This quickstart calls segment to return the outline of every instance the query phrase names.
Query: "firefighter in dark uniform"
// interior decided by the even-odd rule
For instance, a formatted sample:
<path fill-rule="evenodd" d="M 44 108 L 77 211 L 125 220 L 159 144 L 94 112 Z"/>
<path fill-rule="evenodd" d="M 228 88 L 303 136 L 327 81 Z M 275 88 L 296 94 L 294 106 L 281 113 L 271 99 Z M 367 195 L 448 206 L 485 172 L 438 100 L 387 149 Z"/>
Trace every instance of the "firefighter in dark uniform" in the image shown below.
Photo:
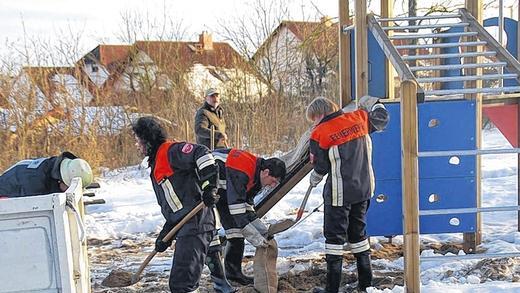
<path fill-rule="evenodd" d="M 0 177 L 0 197 L 20 197 L 40 195 L 64 192 L 70 185 L 73 177 L 81 177 L 83 187 L 89 186 L 93 179 L 93 174 L 90 166 L 85 160 L 81 159 L 69 152 L 64 152 L 58 156 L 24 160 L 18 162 L 5 171 Z"/>
<path fill-rule="evenodd" d="M 169 281 L 170 292 L 197 292 L 202 271 L 208 249 L 215 227 L 215 219 L 212 207 L 218 200 L 216 181 L 218 177 L 218 168 L 213 156 L 205 146 L 181 142 L 170 141 L 166 140 L 166 133 L 160 124 L 152 117 L 141 117 L 134 123 L 132 127 L 136 140 L 136 146 L 143 156 L 148 156 L 151 169 L 151 180 L 157 199 L 166 222 L 156 241 L 155 250 L 161 253 L 171 246 L 172 241 L 162 241 L 165 235 L 187 214 L 202 200 L 207 206 L 186 223 L 175 235 L 176 244 Z"/>
<path fill-rule="evenodd" d="M 371 162 L 372 148 L 369 134 L 374 131 L 380 131 L 385 128 L 389 120 L 388 112 L 376 97 L 363 96 L 358 102 L 359 109 L 352 112 L 345 113 L 333 102 L 325 98 L 320 97 L 313 100 L 307 107 L 307 118 L 315 124 L 310 141 L 310 157 L 313 168 L 310 177 L 310 184 L 315 187 L 325 175 L 329 173 L 323 190 L 324 206 L 324 226 L 325 248 L 327 267 L 327 284 L 325 289 L 316 288 L 314 292 L 338 292 L 341 279 L 343 253 L 347 243 L 357 260 L 358 280 L 358 288 L 362 291 L 371 286 L 372 274 L 370 255 L 370 247 L 366 233 L 366 213 L 376 185 Z"/>
<path fill-rule="evenodd" d="M 244 248 L 244 237 L 255 247 L 267 247 L 267 227 L 257 216 L 254 209 L 254 196 L 265 186 L 276 186 L 286 176 L 286 167 L 284 162 L 277 158 L 264 159 L 257 157 L 246 151 L 235 149 L 216 149 L 213 154 L 219 166 L 219 179 L 218 184 L 220 199 L 216 206 L 220 215 L 221 223 L 225 230 L 227 241 L 225 252 L 225 263 L 226 275 L 228 279 L 245 285 L 253 282 L 252 278 L 244 275 L 242 271 L 242 260 Z"/>

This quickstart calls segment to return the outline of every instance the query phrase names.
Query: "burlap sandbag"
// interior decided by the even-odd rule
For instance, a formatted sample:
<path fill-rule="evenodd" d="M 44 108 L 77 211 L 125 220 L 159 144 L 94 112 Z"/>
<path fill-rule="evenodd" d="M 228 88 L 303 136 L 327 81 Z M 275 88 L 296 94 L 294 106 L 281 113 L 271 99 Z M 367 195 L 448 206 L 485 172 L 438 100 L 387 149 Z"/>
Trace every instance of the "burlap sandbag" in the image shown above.
<path fill-rule="evenodd" d="M 269 245 L 267 248 L 257 248 L 255 253 L 254 264 L 254 288 L 261 293 L 273 293 L 277 292 L 278 284 L 278 277 L 276 269 L 276 264 L 278 253 L 278 249 L 276 241 L 272 239 L 268 241 Z"/>

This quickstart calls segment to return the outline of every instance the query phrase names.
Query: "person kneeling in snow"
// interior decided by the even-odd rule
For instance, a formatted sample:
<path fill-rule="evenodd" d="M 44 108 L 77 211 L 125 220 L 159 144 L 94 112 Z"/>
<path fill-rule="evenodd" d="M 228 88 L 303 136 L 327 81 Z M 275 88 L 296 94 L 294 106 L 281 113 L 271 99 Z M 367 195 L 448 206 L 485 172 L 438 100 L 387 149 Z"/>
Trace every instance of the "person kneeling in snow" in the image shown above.
<path fill-rule="evenodd" d="M 69 152 L 64 152 L 60 155 L 46 158 L 30 159 L 19 161 L 4 172 L 0 177 L 0 197 L 20 197 L 40 195 L 64 192 L 70 185 L 73 178 L 77 177 L 81 177 L 83 188 L 91 184 L 93 179 L 93 174 L 90 166 L 85 160 L 81 159 Z"/>
<path fill-rule="evenodd" d="M 205 146 L 183 142 L 167 141 L 166 132 L 156 119 L 149 117 L 141 117 L 132 126 L 136 141 L 136 146 L 141 155 L 149 157 L 148 161 L 151 168 L 151 181 L 159 205 L 166 222 L 156 241 L 155 251 L 162 252 L 172 245 L 172 240 L 162 241 L 163 237 L 194 208 L 202 201 L 207 205 L 192 218 L 182 226 L 175 236 L 176 244 L 169 280 L 169 289 L 175 293 L 197 292 L 205 260 L 215 227 L 215 217 L 212 208 L 218 200 L 216 184 L 218 176 L 218 168 L 213 156 Z"/>
<path fill-rule="evenodd" d="M 342 264 L 344 244 L 348 241 L 351 251 L 357 259 L 358 281 L 358 288 L 363 291 L 372 284 L 372 273 L 370 257 L 370 247 L 366 233 L 366 215 L 375 187 L 375 181 L 371 161 L 372 151 L 369 133 L 384 130 L 389 120 L 388 112 L 377 98 L 365 96 L 358 101 L 359 110 L 344 113 L 332 100 L 321 97 L 314 99 L 307 107 L 306 116 L 315 126 L 311 133 L 310 144 L 310 160 L 313 165 L 313 170 L 310 176 L 310 183 L 313 187 L 317 186 L 325 175 L 329 174 L 323 189 L 324 207 L 324 226 L 325 248 L 327 267 L 327 284 L 325 289 L 317 288 L 313 292 L 322 292 L 333 293 L 338 292 L 341 281 Z"/>
<path fill-rule="evenodd" d="M 225 230 L 227 241 L 224 258 L 227 278 L 243 285 L 252 284 L 254 279 L 243 274 L 242 269 L 242 261 L 244 249 L 244 236 L 254 247 L 267 247 L 268 243 L 266 238 L 268 227 L 255 214 L 253 198 L 265 186 L 276 187 L 286 176 L 286 167 L 284 162 L 277 158 L 264 159 L 259 158 L 248 152 L 236 149 L 217 149 L 212 152 L 219 166 L 219 180 L 218 185 L 220 197 L 217 207 L 222 225 Z"/>

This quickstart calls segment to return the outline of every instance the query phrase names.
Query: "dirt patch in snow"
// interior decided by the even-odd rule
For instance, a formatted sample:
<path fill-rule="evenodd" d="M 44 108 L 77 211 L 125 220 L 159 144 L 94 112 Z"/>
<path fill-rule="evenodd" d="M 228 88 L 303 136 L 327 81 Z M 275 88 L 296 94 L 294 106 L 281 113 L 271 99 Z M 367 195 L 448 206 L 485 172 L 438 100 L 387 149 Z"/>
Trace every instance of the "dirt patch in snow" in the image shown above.
<path fill-rule="evenodd" d="M 113 269 L 121 269 L 128 272 L 135 273 L 142 262 L 151 251 L 154 244 L 155 235 L 133 239 L 107 240 L 89 239 L 89 259 L 91 268 L 92 286 L 93 293 L 122 293 L 169 292 L 168 281 L 173 251 L 169 250 L 156 256 L 142 274 L 142 279 L 136 284 L 121 288 L 112 288 L 101 285 L 103 281 Z M 285 293 L 302 292 L 311 292 L 317 286 L 325 287 L 326 281 L 326 265 L 324 257 L 313 259 L 305 259 L 291 258 L 292 267 L 285 273 L 279 276 L 279 292 Z M 485 260 L 479 261 L 463 270 L 455 271 L 447 271 L 440 279 L 446 281 L 452 279 L 471 278 L 473 282 L 476 276 L 481 283 L 494 280 L 520 282 L 520 259 L 505 259 Z M 398 269 L 373 263 L 374 278 L 373 282 L 375 287 L 379 289 L 391 289 L 396 285 L 403 286 L 403 271 Z M 340 292 L 354 292 L 357 284 L 355 258 L 351 253 L 344 256 L 342 286 Z M 392 261 L 403 256 L 402 245 L 388 243 L 380 243 L 377 250 L 372 250 L 372 260 L 382 259 Z M 421 249 L 432 249 L 437 253 L 445 254 L 449 252 L 457 255 L 462 248 L 461 244 L 446 244 L 431 243 L 422 245 Z M 203 293 L 214 292 L 209 274 L 209 269 L 204 268 L 199 290 Z M 255 293 L 253 286 L 242 286 L 232 283 L 241 293 Z M 244 261 L 246 273 L 251 274 L 252 259 L 247 257 Z"/>

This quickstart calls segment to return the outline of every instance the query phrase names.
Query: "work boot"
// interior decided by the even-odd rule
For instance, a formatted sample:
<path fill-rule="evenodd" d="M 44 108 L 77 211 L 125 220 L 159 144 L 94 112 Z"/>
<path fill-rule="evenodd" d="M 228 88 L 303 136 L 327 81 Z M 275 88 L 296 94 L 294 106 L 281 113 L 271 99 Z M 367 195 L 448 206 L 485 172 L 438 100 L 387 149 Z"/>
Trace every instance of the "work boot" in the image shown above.
<path fill-rule="evenodd" d="M 357 261 L 358 281 L 358 289 L 364 292 L 367 288 L 372 286 L 372 276 L 373 278 L 372 272 L 370 250 L 362 252 L 355 255 Z"/>
<path fill-rule="evenodd" d="M 336 255 L 326 254 L 327 270 L 327 281 L 325 289 L 317 287 L 313 290 L 313 293 L 336 293 L 339 291 L 339 287 L 341 282 L 342 267 L 342 263 L 343 257 L 340 255 Z"/>
<path fill-rule="evenodd" d="M 221 293 L 232 293 L 237 291 L 237 289 L 233 288 L 229 283 L 225 276 L 224 268 L 222 260 L 220 251 L 215 251 L 213 252 L 209 252 L 206 258 L 206 263 L 211 273 L 211 277 L 215 291 Z"/>
<path fill-rule="evenodd" d="M 242 261 L 245 243 L 243 238 L 232 238 L 227 240 L 224 259 L 225 259 L 225 271 L 227 279 L 238 283 L 242 285 L 248 285 L 254 283 L 254 279 L 243 274 L 242 269 Z"/>

